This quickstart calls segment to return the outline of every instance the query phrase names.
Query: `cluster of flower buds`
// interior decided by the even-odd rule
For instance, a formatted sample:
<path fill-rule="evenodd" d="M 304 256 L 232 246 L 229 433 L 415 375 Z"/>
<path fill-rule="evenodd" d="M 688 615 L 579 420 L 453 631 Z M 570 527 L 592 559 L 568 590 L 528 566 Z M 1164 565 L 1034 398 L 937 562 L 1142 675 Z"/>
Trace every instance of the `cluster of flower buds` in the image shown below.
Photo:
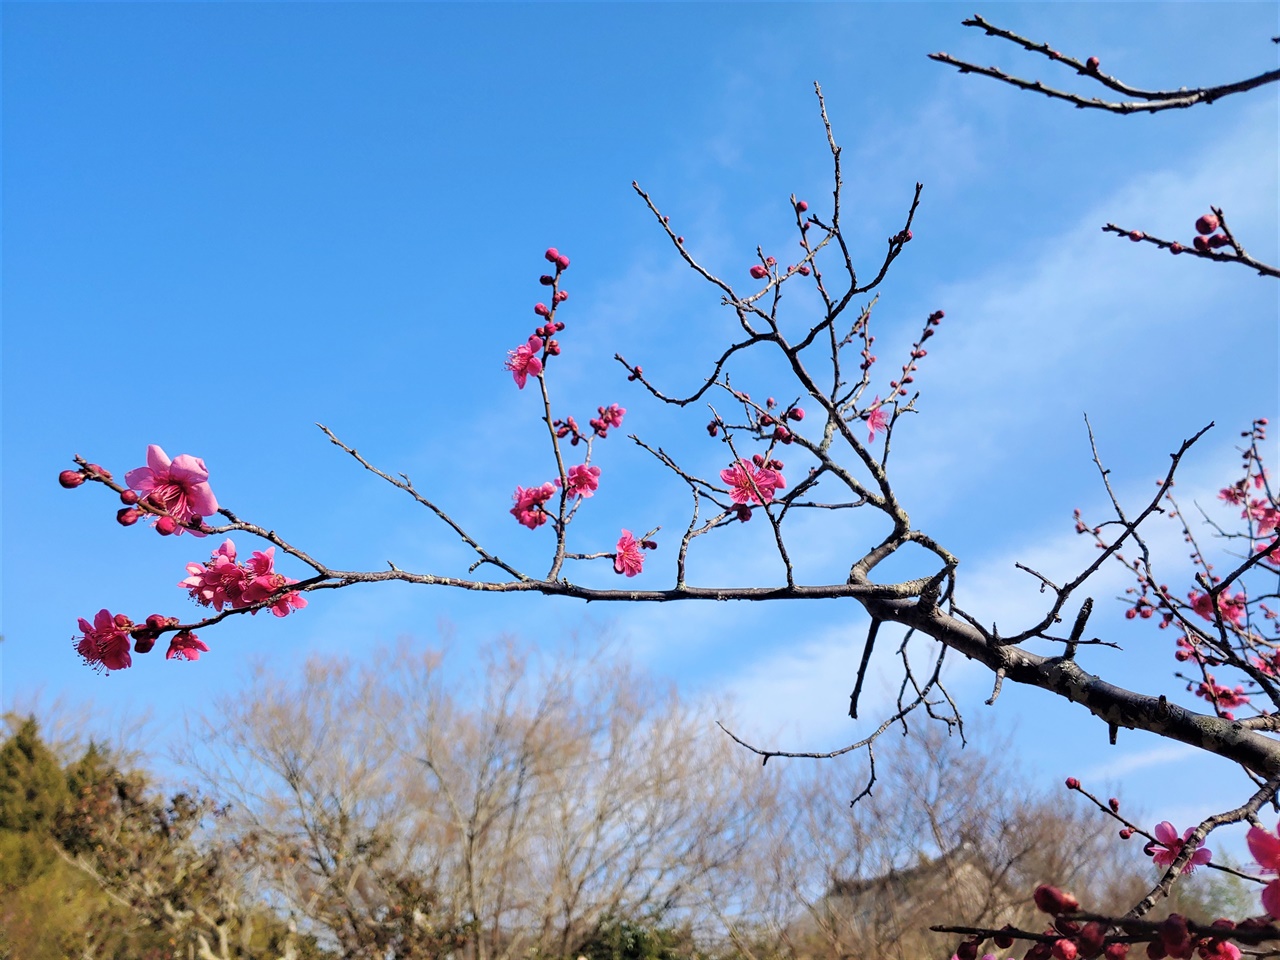
<path fill-rule="evenodd" d="M 609 427 L 620 428 L 627 409 L 620 407 L 616 402 L 607 406 L 598 406 L 598 416 L 589 420 L 596 436 L 606 438 Z"/>
<path fill-rule="evenodd" d="M 155 614 L 149 615 L 143 625 L 136 625 L 124 614 L 112 614 L 105 608 L 96 613 L 93 623 L 81 617 L 79 623 L 82 635 L 74 639 L 75 649 L 87 664 L 98 670 L 114 671 L 129 668 L 132 664 L 130 640 L 134 641 L 133 652 L 145 654 L 151 651 L 162 632 L 179 625 L 178 619 Z M 172 638 L 165 659 L 198 660 L 201 652 L 208 652 L 208 646 L 189 630 L 179 630 Z"/>
<path fill-rule="evenodd" d="M 1230 240 L 1225 234 L 1216 232 L 1221 224 L 1216 213 L 1210 212 L 1199 217 L 1195 223 L 1197 235 L 1192 243 L 1198 251 L 1204 252 L 1210 249 L 1216 249 L 1230 244 Z"/>

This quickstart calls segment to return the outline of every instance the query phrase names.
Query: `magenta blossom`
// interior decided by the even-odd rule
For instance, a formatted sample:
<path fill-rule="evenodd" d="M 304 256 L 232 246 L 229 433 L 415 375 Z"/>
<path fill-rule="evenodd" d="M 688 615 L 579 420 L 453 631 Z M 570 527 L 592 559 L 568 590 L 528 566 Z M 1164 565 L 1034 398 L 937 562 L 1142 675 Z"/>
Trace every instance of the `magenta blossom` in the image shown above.
<path fill-rule="evenodd" d="M 1148 845 L 1147 849 L 1156 865 L 1168 868 L 1181 852 L 1187 840 L 1195 829 L 1189 827 L 1180 838 L 1171 822 L 1161 821 L 1153 830 L 1157 842 Z M 1200 847 L 1181 869 L 1184 874 L 1192 872 L 1195 867 L 1210 862 L 1212 854 L 1208 848 Z"/>
<path fill-rule="evenodd" d="M 244 590 L 243 605 L 247 606 L 265 601 L 297 581 L 274 571 L 274 545 L 266 550 L 253 553 L 246 567 L 252 578 Z M 307 606 L 307 600 L 295 591 L 289 591 L 276 598 L 270 605 L 271 612 L 278 617 L 284 617 L 295 609 L 301 609 Z"/>
<path fill-rule="evenodd" d="M 160 508 L 178 524 L 175 533 L 180 534 L 193 522 L 217 512 L 218 504 L 208 482 L 208 471 L 202 459 L 185 454 L 171 460 L 160 446 L 153 444 L 147 447 L 147 465 L 128 471 L 125 476 L 126 485 Z M 197 531 L 191 531 L 198 536 L 205 535 Z"/>
<path fill-rule="evenodd" d="M 208 646 L 193 633 L 186 630 L 181 630 L 173 637 L 166 655 L 166 660 L 177 658 L 192 661 L 198 660 L 201 652 L 205 652 L 209 650 Z"/>
<path fill-rule="evenodd" d="M 629 530 L 624 529 L 621 536 L 617 542 L 614 563 L 615 572 L 631 577 L 641 573 L 645 557 L 642 552 L 641 545 L 634 537 Z"/>
<path fill-rule="evenodd" d="M 866 417 L 869 432 L 868 443 L 874 442 L 876 433 L 887 428 L 888 419 L 883 405 L 878 395 L 873 400 L 872 407 Z"/>
<path fill-rule="evenodd" d="M 1257 827 L 1252 827 L 1248 833 L 1246 839 L 1250 851 L 1264 873 L 1280 874 L 1280 839 L 1275 834 Z M 1269 882 L 1261 893 L 1262 907 L 1274 918 L 1280 919 L 1280 878 Z"/>
<path fill-rule="evenodd" d="M 627 409 L 620 407 L 616 402 L 607 407 L 598 406 L 598 417 L 590 419 L 589 423 L 593 428 L 598 437 L 603 438 L 607 436 L 607 432 L 610 427 L 620 428 Z"/>
<path fill-rule="evenodd" d="M 531 529 L 536 529 L 548 520 L 548 515 L 543 505 L 556 493 L 554 483 L 548 482 L 538 487 L 530 488 L 517 487 L 513 497 L 515 504 L 510 512 L 523 525 Z"/>
<path fill-rule="evenodd" d="M 757 468 L 749 462 L 739 459 L 720 473 L 721 478 L 729 487 L 731 500 L 737 504 L 755 503 L 759 504 L 771 502 L 776 490 L 786 486 L 785 480 L 780 472 L 766 467 Z"/>
<path fill-rule="evenodd" d="M 519 389 L 523 389 L 526 385 L 528 376 L 538 377 L 541 373 L 543 368 L 542 361 L 538 354 L 543 350 L 544 344 L 542 339 L 536 336 L 531 336 L 526 344 L 508 352 L 508 358 L 505 364 L 505 368 L 513 373 L 513 378 Z"/>
<path fill-rule="evenodd" d="M 104 669 L 108 671 L 125 669 L 131 666 L 130 643 L 129 631 L 134 625 L 124 614 L 113 615 L 105 608 L 97 613 L 92 624 L 84 618 L 79 618 L 78 623 L 83 634 L 76 643 L 76 649 L 85 662 L 97 670 Z"/>
<path fill-rule="evenodd" d="M 590 498 L 598 488 L 601 468 L 585 464 L 571 466 L 567 472 L 566 490 L 568 495 L 586 498 Z M 559 478 L 555 482 L 559 486 Z"/>
<path fill-rule="evenodd" d="M 205 564 L 191 563 L 185 567 L 190 576 L 177 584 L 188 589 L 192 600 L 204 606 L 210 606 L 220 613 L 226 604 L 236 608 L 248 605 L 243 598 L 249 578 L 248 570 L 236 562 L 236 551 L 233 541 L 228 539 L 214 551 L 209 561 Z"/>

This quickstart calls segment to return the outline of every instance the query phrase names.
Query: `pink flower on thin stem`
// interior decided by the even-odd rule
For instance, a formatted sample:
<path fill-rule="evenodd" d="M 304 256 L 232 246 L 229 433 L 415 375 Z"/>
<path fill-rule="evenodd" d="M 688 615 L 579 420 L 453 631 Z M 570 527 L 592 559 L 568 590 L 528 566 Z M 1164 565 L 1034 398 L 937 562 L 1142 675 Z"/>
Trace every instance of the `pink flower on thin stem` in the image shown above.
<path fill-rule="evenodd" d="M 1223 592 L 1217 599 L 1217 609 L 1226 623 L 1237 626 L 1242 626 L 1246 615 L 1246 598 L 1243 592 L 1233 595 Z M 1215 622 L 1214 603 L 1208 593 L 1201 594 L 1193 591 L 1189 596 L 1192 609 L 1207 621 Z"/>
<path fill-rule="evenodd" d="M 872 407 L 866 416 L 866 420 L 869 430 L 868 443 L 873 443 L 877 432 L 887 429 L 888 418 L 883 405 L 878 395 L 873 400 Z"/>
<path fill-rule="evenodd" d="M 633 577 L 641 572 L 645 558 L 642 551 L 640 542 L 636 540 L 629 530 L 624 529 L 621 536 L 617 542 L 614 563 L 615 573 L 624 574 L 628 577 Z"/>
<path fill-rule="evenodd" d="M 187 526 L 203 517 L 215 514 L 218 509 L 217 501 L 208 483 L 208 471 L 202 459 L 184 454 L 171 460 L 160 446 L 153 444 L 147 448 L 147 465 L 128 471 L 125 476 L 126 486 L 146 497 L 177 522 L 176 534 L 181 534 Z M 191 531 L 197 536 L 205 536 L 197 531 Z"/>
<path fill-rule="evenodd" d="M 1152 856 L 1154 863 L 1165 868 L 1169 867 L 1181 852 L 1187 840 L 1195 829 L 1189 827 L 1180 838 L 1170 821 L 1162 821 L 1152 830 L 1157 840 L 1154 844 L 1148 845 L 1148 852 Z M 1183 867 L 1182 874 L 1191 873 L 1195 867 L 1210 862 L 1212 854 L 1207 847 L 1199 847 Z"/>
<path fill-rule="evenodd" d="M 85 662 L 96 670 L 104 669 L 108 671 L 125 669 L 131 666 L 130 643 L 129 631 L 134 625 L 124 614 L 113 615 L 105 607 L 96 614 L 93 623 L 83 618 L 77 620 L 83 635 L 77 640 L 76 649 Z"/>
<path fill-rule="evenodd" d="M 253 577 L 245 588 L 242 606 L 247 606 L 266 601 L 285 587 L 298 582 L 274 571 L 274 545 L 263 551 L 254 552 L 245 567 Z M 308 602 L 303 596 L 295 591 L 289 591 L 278 597 L 268 607 L 276 617 L 284 617 L 296 609 L 301 609 L 307 606 Z"/>
<path fill-rule="evenodd" d="M 179 582 L 178 586 L 187 588 L 192 600 L 204 606 L 210 606 L 220 613 L 224 606 L 241 607 L 247 605 L 243 600 L 243 595 L 249 579 L 247 570 L 236 562 L 236 550 L 233 542 L 229 539 L 215 550 L 207 564 L 189 563 L 186 568 L 190 576 Z"/>
<path fill-rule="evenodd" d="M 556 493 L 554 483 L 548 482 L 538 487 L 530 488 L 517 487 L 513 497 L 515 504 L 510 512 L 517 518 L 518 522 L 530 529 L 536 529 L 546 522 L 548 515 L 543 505 Z"/>
<path fill-rule="evenodd" d="M 589 422 L 598 437 L 605 438 L 610 427 L 621 428 L 626 409 L 620 407 L 616 402 L 606 407 L 602 406 L 598 407 L 598 417 L 592 418 Z"/>
<path fill-rule="evenodd" d="M 192 632 L 184 630 L 177 633 L 172 639 L 166 655 L 166 660 L 178 658 L 193 661 L 198 660 L 201 652 L 209 651 L 209 647 Z"/>
<path fill-rule="evenodd" d="M 542 339 L 536 336 L 531 336 L 526 344 L 522 345 L 515 350 L 509 351 L 504 367 L 513 373 L 513 378 L 519 389 L 523 389 L 529 376 L 539 377 L 543 369 L 543 364 L 539 356 L 544 346 Z"/>
<path fill-rule="evenodd" d="M 576 496 L 584 498 L 590 498 L 598 488 L 601 469 L 597 467 L 586 464 L 571 466 L 567 472 L 566 492 L 570 496 Z M 557 477 L 556 484 L 560 483 Z"/>
<path fill-rule="evenodd" d="M 764 503 L 771 502 L 777 489 L 786 487 L 785 480 L 780 472 L 766 467 L 756 468 L 752 463 L 739 459 L 720 473 L 722 481 L 729 486 L 730 498 L 735 504 Z"/>
<path fill-rule="evenodd" d="M 1250 851 L 1264 873 L 1280 874 L 1280 839 L 1274 834 L 1255 826 L 1251 828 L 1247 835 L 1246 840 Z M 1263 907 L 1271 917 L 1280 919 L 1280 878 L 1269 882 L 1262 892 L 1261 897 Z"/>

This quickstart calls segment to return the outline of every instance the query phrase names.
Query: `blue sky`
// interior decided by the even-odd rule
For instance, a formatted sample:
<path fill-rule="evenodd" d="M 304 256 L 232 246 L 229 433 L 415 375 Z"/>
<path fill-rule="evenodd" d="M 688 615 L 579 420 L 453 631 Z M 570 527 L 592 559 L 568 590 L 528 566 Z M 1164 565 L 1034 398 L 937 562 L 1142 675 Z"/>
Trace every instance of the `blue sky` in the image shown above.
<path fill-rule="evenodd" d="M 1179 442 L 1212 419 L 1219 424 L 1185 466 L 1183 495 L 1208 504 L 1235 466 L 1234 442 L 1253 416 L 1277 416 L 1277 286 L 1246 271 L 1175 258 L 1101 233 L 1107 220 L 1189 241 L 1195 216 L 1218 203 L 1255 256 L 1277 260 L 1277 97 L 1274 87 L 1193 110 L 1127 118 L 1069 108 L 928 62 L 936 49 L 1077 87 L 1069 73 L 961 26 L 973 4 L 456 4 L 11 4 L 4 4 L 4 380 L 3 705 L 59 698 L 90 725 L 145 708 L 158 746 L 186 714 L 243 685 L 251 658 L 286 672 L 313 650 L 365 659 L 403 636 L 428 644 L 447 626 L 461 650 L 507 631 L 548 647 L 599 634 L 690 692 L 735 695 L 744 732 L 788 746 L 827 750 L 859 735 L 844 714 L 866 622 L 851 605 L 587 607 L 569 601 L 388 586 L 312 594 L 309 608 L 288 620 L 234 618 L 204 635 L 213 650 L 196 665 L 138 656 L 133 669 L 104 678 L 81 666 L 70 647 L 77 619 L 105 606 L 134 615 L 192 613 L 176 581 L 215 544 L 116 526 L 114 500 L 100 489 L 60 490 L 54 479 L 77 452 L 119 473 L 141 464 L 148 443 L 205 458 L 221 503 L 339 566 L 462 574 L 471 558 L 439 523 L 328 444 L 313 424 L 323 422 L 389 472 L 406 471 L 487 546 L 541 571 L 551 536 L 519 528 L 508 512 L 511 490 L 552 476 L 532 391 L 518 392 L 501 362 L 532 330 L 547 245 L 567 253 L 564 354 L 553 370 L 557 414 L 586 419 L 610 401 L 628 408 L 624 430 L 596 447 L 602 487 L 574 527 L 583 550 L 610 549 L 619 529 L 665 528 L 638 586 L 667 586 L 688 495 L 623 435 L 659 442 L 705 476 L 723 467 L 724 449 L 705 435 L 706 408 L 677 413 L 650 402 L 611 359 L 619 351 L 673 391 L 692 389 L 734 326 L 716 294 L 680 264 L 629 184 L 638 179 L 703 263 L 744 285 L 756 246 L 788 256 L 791 192 L 823 213 L 830 204 L 830 164 L 811 86 L 820 80 L 845 161 L 845 223 L 865 270 L 900 226 L 916 180 L 926 184 L 912 242 L 895 265 L 875 311 L 883 383 L 931 309 L 948 314 L 919 376 L 921 413 L 895 433 L 893 471 L 913 521 L 962 557 L 966 608 L 1012 628 L 1036 615 L 1039 595 L 1013 562 L 1067 575 L 1091 550 L 1071 532 L 1074 506 L 1101 520 L 1104 503 L 1082 423 L 1087 410 L 1121 495 L 1144 499 Z M 1274 67 L 1274 5 L 996 4 L 984 16 L 1148 87 L 1213 84 Z M 1012 730 L 1044 783 L 1068 774 L 1125 780 L 1127 795 L 1180 825 L 1241 798 L 1244 779 L 1208 759 L 1133 733 L 1109 749 L 1103 726 L 1043 693 L 1009 690 L 988 710 L 989 678 L 956 663 L 951 678 L 964 704 Z M 1085 665 L 1148 692 L 1181 693 L 1166 637 L 1125 622 L 1112 598 L 1127 585 L 1118 569 L 1101 578 L 1093 629 L 1126 645 Z M 707 584 L 777 580 L 763 523 L 727 531 L 693 560 L 691 580 Z M 834 576 L 868 528 L 855 516 L 797 523 L 794 552 L 815 581 Z M 795 395 L 766 364 L 740 371 L 752 393 Z M 1160 536 L 1172 580 L 1184 566 L 1176 530 Z M 613 572 L 600 563 L 580 579 L 612 586 Z M 813 302 L 798 294 L 788 306 L 799 325 Z M 875 695 L 894 681 L 885 662 Z"/>

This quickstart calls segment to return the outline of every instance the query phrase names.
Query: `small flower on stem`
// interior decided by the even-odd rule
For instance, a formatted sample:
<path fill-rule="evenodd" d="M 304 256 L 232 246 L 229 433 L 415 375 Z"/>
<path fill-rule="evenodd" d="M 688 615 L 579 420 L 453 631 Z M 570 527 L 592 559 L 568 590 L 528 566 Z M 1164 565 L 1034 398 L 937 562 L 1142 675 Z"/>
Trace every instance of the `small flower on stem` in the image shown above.
<path fill-rule="evenodd" d="M 721 472 L 721 479 L 730 487 L 730 498 L 735 504 L 746 505 L 750 503 L 767 503 L 773 500 L 776 489 L 785 488 L 786 484 L 782 474 L 766 467 L 759 469 L 749 462 L 739 459 Z"/>
<path fill-rule="evenodd" d="M 567 482 L 565 486 L 568 495 L 584 498 L 590 498 L 598 488 L 601 471 L 599 467 L 586 464 L 571 466 L 567 472 Z M 559 478 L 554 482 L 559 483 Z"/>
<path fill-rule="evenodd" d="M 201 652 L 209 651 L 209 647 L 192 632 L 184 630 L 178 632 L 171 641 L 166 656 L 166 660 L 178 658 L 193 661 L 198 660 Z"/>
<path fill-rule="evenodd" d="M 1147 851 L 1157 865 L 1167 868 L 1181 852 L 1187 840 L 1195 829 L 1189 827 L 1180 838 L 1170 821 L 1161 821 L 1153 830 L 1157 842 L 1148 844 Z M 1192 872 L 1195 867 L 1210 862 L 1212 854 L 1208 848 L 1199 847 L 1181 870 L 1184 874 Z"/>
<path fill-rule="evenodd" d="M 518 522 L 530 529 L 536 529 L 546 522 L 548 516 L 543 505 L 555 494 L 555 487 L 553 483 L 547 482 L 538 487 L 530 488 L 517 487 L 513 497 L 515 505 L 510 512 L 517 518 Z"/>
<path fill-rule="evenodd" d="M 147 448 L 147 465 L 128 471 L 125 476 L 125 484 L 131 489 L 144 496 L 174 521 L 174 528 L 167 532 L 180 534 L 192 522 L 216 513 L 218 509 L 217 501 L 208 483 L 208 471 L 202 459 L 184 453 L 171 460 L 160 446 L 153 444 Z M 192 531 L 195 536 L 205 536 L 197 531 Z"/>
<path fill-rule="evenodd" d="M 93 623 L 80 617 L 78 623 L 83 635 L 76 641 L 76 649 L 85 662 L 96 670 L 104 669 L 108 671 L 125 669 L 131 666 L 130 643 L 130 631 L 134 625 L 124 614 L 113 615 L 105 607 L 96 614 Z"/>
<path fill-rule="evenodd" d="M 513 378 L 519 389 L 523 389 L 526 385 L 528 376 L 536 377 L 541 374 L 543 367 L 541 359 L 538 355 L 542 350 L 544 345 L 542 340 L 536 336 L 531 336 L 526 344 L 522 345 L 516 349 L 508 352 L 508 358 L 504 365 L 505 369 L 510 370 L 513 374 Z"/>
<path fill-rule="evenodd" d="M 888 418 L 881 400 L 878 395 L 874 399 L 870 410 L 865 416 L 869 430 L 868 444 L 875 441 L 876 432 L 887 429 Z"/>
<path fill-rule="evenodd" d="M 614 562 L 615 573 L 624 574 L 628 577 L 633 577 L 641 572 L 645 558 L 642 552 L 641 545 L 634 537 L 629 530 L 624 529 L 616 545 L 616 552 Z"/>

